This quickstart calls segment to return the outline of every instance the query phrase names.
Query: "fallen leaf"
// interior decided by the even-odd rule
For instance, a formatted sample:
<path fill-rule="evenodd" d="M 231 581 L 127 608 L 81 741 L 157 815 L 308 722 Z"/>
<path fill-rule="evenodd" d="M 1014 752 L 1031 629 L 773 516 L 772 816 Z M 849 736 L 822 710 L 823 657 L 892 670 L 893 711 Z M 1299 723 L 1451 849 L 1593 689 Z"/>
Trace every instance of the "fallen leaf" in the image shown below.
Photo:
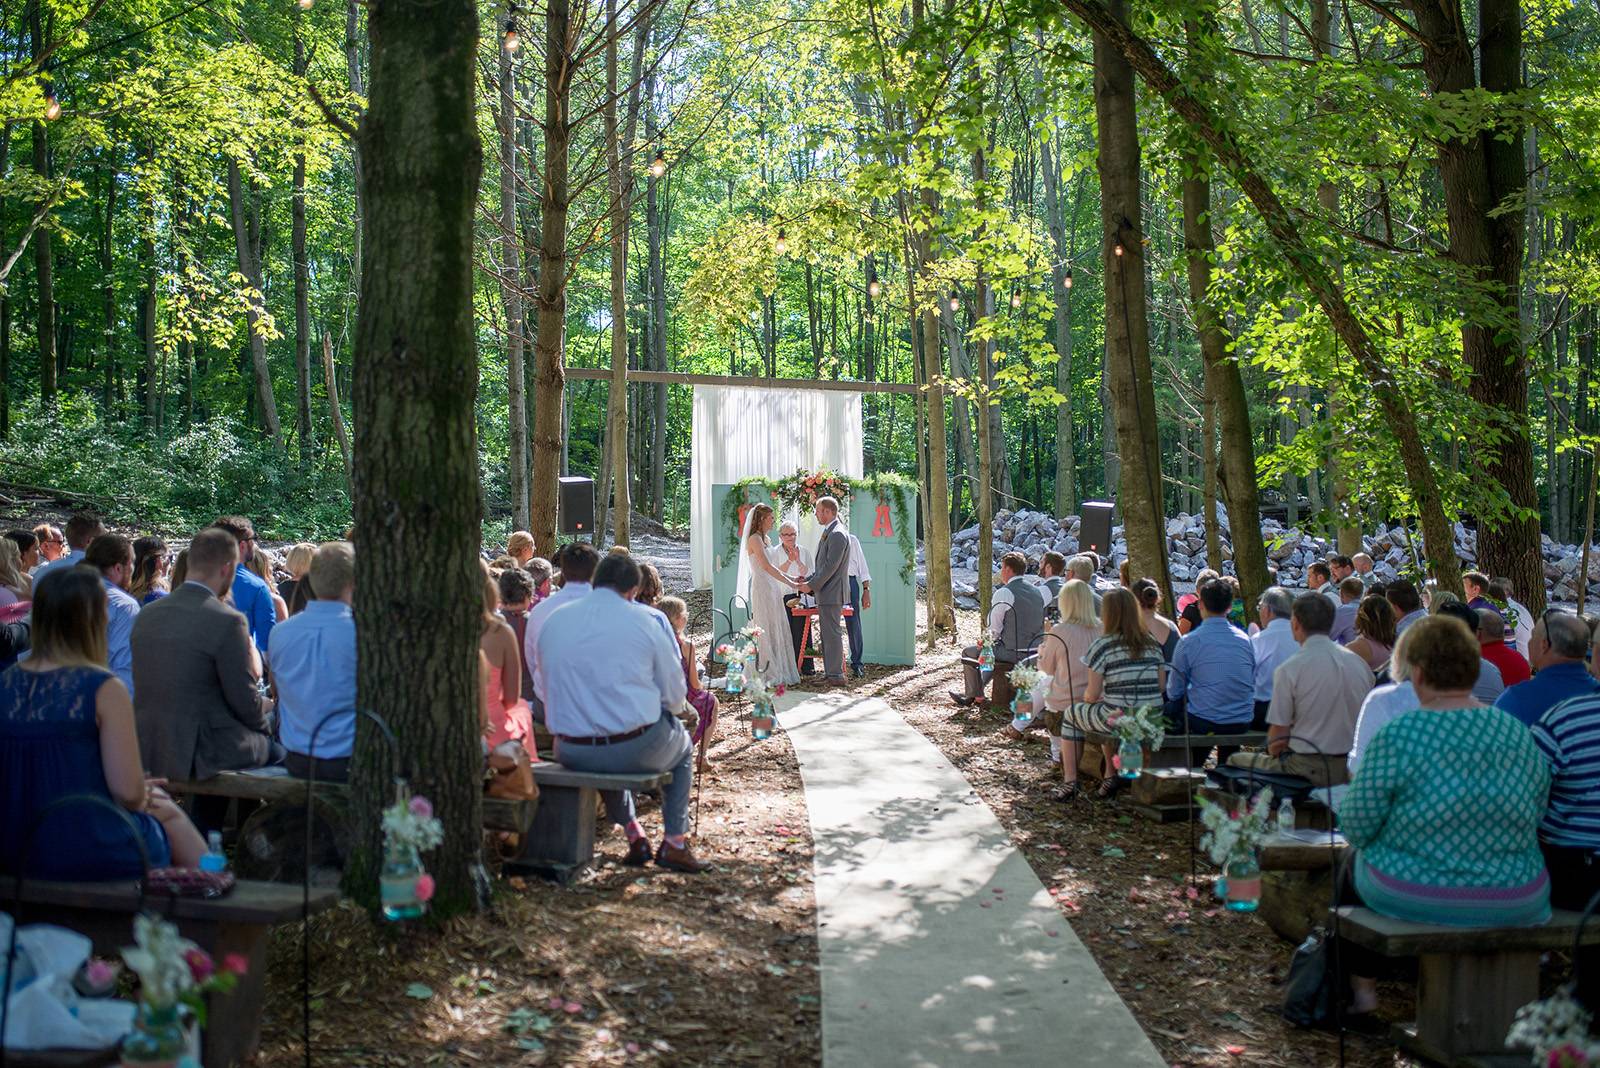
<path fill-rule="evenodd" d="M 415 999 L 424 1000 L 432 998 L 434 994 L 433 989 L 425 984 L 418 982 L 413 982 L 406 987 L 405 992 L 405 996 Z"/>

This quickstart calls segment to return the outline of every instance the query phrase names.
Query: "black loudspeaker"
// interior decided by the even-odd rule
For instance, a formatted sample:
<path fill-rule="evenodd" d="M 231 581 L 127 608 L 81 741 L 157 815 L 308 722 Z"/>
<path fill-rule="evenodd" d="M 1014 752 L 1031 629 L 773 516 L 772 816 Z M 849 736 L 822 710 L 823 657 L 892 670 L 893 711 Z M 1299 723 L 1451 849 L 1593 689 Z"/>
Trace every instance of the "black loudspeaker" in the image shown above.
<path fill-rule="evenodd" d="M 1112 541 L 1112 519 L 1114 504 L 1106 502 L 1084 502 L 1082 506 L 1080 528 L 1078 538 L 1080 552 L 1092 551 L 1099 555 L 1103 560 L 1108 557 Z"/>
<path fill-rule="evenodd" d="M 595 484 L 593 479 L 585 477 L 563 477 L 559 479 L 558 508 L 559 533 L 567 535 L 593 535 L 595 520 Z"/>

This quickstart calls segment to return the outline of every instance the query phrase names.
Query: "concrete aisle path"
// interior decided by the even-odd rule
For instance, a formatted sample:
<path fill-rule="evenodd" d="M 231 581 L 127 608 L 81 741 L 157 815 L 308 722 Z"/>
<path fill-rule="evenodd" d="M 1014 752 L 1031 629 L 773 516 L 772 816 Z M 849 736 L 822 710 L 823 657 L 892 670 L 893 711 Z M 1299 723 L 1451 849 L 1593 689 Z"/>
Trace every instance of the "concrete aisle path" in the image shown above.
<path fill-rule="evenodd" d="M 998 820 L 939 750 L 880 699 L 843 694 L 789 694 L 778 701 L 779 720 L 791 737 L 802 772 L 814 838 L 822 991 L 822 1038 L 825 1068 L 947 1068 L 964 1065 L 1165 1067 L 1165 1063 L 1069 926 Z"/>

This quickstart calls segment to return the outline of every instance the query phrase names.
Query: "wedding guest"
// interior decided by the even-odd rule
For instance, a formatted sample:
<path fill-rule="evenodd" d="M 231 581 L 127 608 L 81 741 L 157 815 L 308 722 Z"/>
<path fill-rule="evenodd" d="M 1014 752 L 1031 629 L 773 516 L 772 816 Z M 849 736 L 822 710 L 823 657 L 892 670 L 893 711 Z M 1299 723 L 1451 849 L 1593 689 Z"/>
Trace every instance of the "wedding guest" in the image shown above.
<path fill-rule="evenodd" d="M 227 516 L 218 519 L 212 526 L 228 533 L 237 543 L 238 558 L 234 579 L 231 585 L 233 607 L 245 617 L 251 638 L 257 648 L 263 655 L 267 654 L 270 633 L 278 618 L 273 592 L 267 582 L 253 570 L 256 535 L 251 521 L 241 516 Z"/>
<path fill-rule="evenodd" d="M 1180 636 L 1177 626 L 1174 622 L 1159 613 L 1161 593 L 1155 582 L 1148 578 L 1140 578 L 1132 583 L 1130 588 L 1139 602 L 1141 617 L 1148 633 L 1161 649 L 1164 662 L 1170 665 L 1178 647 Z"/>
<path fill-rule="evenodd" d="M 1329 555 L 1327 559 L 1331 580 L 1330 586 L 1334 587 L 1326 592 L 1337 603 L 1337 587 L 1346 579 L 1352 576 L 1354 572 L 1354 564 L 1352 558 L 1347 555 L 1337 553 Z"/>
<path fill-rule="evenodd" d="M 1253 639 L 1229 623 L 1225 615 L 1231 607 L 1231 591 L 1223 582 L 1211 581 L 1199 590 L 1203 624 L 1179 641 L 1167 673 L 1165 712 L 1175 730 L 1199 734 L 1239 734 L 1249 730 L 1254 710 L 1256 667 Z"/>
<path fill-rule="evenodd" d="M 89 513 L 77 513 L 68 519 L 64 536 L 66 551 L 52 559 L 46 550 L 45 556 L 48 562 L 42 565 L 33 576 L 35 582 L 55 570 L 73 566 L 81 562 L 90 543 L 106 531 L 99 518 Z"/>
<path fill-rule="evenodd" d="M 277 584 L 277 594 L 285 604 L 290 616 L 298 614 L 315 595 L 307 576 L 317 547 L 307 542 L 301 542 L 289 548 L 285 556 L 285 565 L 291 577 Z"/>
<path fill-rule="evenodd" d="M 515 631 L 499 613 L 500 604 L 498 583 L 486 566 L 483 570 L 483 608 L 480 633 L 480 649 L 489 666 L 488 684 L 486 689 L 489 724 L 486 739 L 491 751 L 507 741 L 518 741 L 530 754 L 536 751 L 532 727 L 531 711 L 521 697 L 521 676 L 522 654 L 517 647 Z"/>
<path fill-rule="evenodd" d="M 1600 681 L 1590 674 L 1585 665 L 1590 640 L 1589 629 L 1581 618 L 1569 613 L 1550 611 L 1535 622 L 1529 640 L 1530 663 L 1534 673 L 1530 680 L 1508 687 L 1496 700 L 1494 705 L 1530 727 L 1553 707 L 1571 698 L 1591 696 L 1600 690 Z"/>
<path fill-rule="evenodd" d="M 99 571 L 107 593 L 107 666 L 122 681 L 130 696 L 135 696 L 130 636 L 140 609 L 139 601 L 128 592 L 128 585 L 132 575 L 134 556 L 132 545 L 126 537 L 118 534 L 103 534 L 96 538 L 87 549 L 83 562 Z"/>
<path fill-rule="evenodd" d="M 655 566 L 647 562 L 639 563 L 641 575 L 641 582 L 636 602 L 647 607 L 657 607 L 659 601 L 663 594 L 663 586 L 659 572 Z"/>
<path fill-rule="evenodd" d="M 694 744 L 673 713 L 688 693 L 681 653 L 644 608 L 632 603 L 640 581 L 639 569 L 627 553 L 609 555 L 592 571 L 593 591 L 561 608 L 559 624 L 537 631 L 535 656 L 545 676 L 546 721 L 554 734 L 556 759 L 573 770 L 606 773 L 671 771 L 671 781 L 662 787 L 663 839 L 653 858 L 659 866 L 686 873 L 699 873 L 711 866 L 694 855 L 688 841 L 688 811 L 694 776 Z M 653 854 L 635 813 L 633 797 L 626 791 L 602 792 L 610 821 L 623 827 L 630 844 L 625 863 L 642 867 Z M 607 671 L 596 671 L 592 652 L 607 649 Z"/>
<path fill-rule="evenodd" d="M 1199 626 L 1203 620 L 1199 607 L 1199 589 L 1208 582 L 1222 578 L 1218 572 L 1209 568 L 1204 568 L 1195 577 L 1195 596 L 1180 608 L 1178 623 L 1180 635 L 1186 635 Z"/>
<path fill-rule="evenodd" d="M 131 638 L 134 677 L 137 684 L 135 706 L 141 751 L 152 775 L 184 780 L 209 778 L 220 771 L 258 767 L 280 762 L 284 752 L 270 736 L 270 701 L 260 688 L 260 659 L 253 654 L 246 618 L 220 599 L 238 583 L 239 544 L 225 528 L 215 527 L 198 532 L 188 550 L 186 579 L 180 587 L 139 613 Z"/>
<path fill-rule="evenodd" d="M 1310 591 L 1294 599 L 1290 625 L 1301 649 L 1282 663 L 1274 672 L 1273 693 L 1267 716 L 1268 742 L 1266 752 L 1244 752 L 1231 755 L 1228 765 L 1303 777 L 1319 787 L 1347 782 L 1346 757 L 1350 749 L 1361 704 L 1373 684 L 1373 674 L 1361 658 L 1334 644 L 1328 636 L 1335 609 L 1328 598 Z"/>
<path fill-rule="evenodd" d="M 1360 656 L 1374 672 L 1380 671 L 1390 659 L 1396 639 L 1394 610 L 1385 598 L 1369 594 L 1360 602 L 1355 624 L 1356 637 L 1343 647 Z M 1359 581 L 1352 577 L 1345 582 Z"/>
<path fill-rule="evenodd" d="M 792 522 L 785 521 L 779 528 L 779 545 L 768 551 L 769 561 L 786 577 L 799 582 L 811 573 L 814 563 L 810 549 L 798 543 L 798 527 Z M 783 602 L 791 634 L 792 648 L 800 651 L 805 629 L 805 618 L 794 614 L 793 607 L 809 605 L 808 596 L 797 591 L 784 595 Z M 815 675 L 814 657 L 807 655 L 801 659 L 801 676 Z"/>
<path fill-rule="evenodd" d="M 518 567 L 524 567 L 535 555 L 535 543 L 531 534 L 526 531 L 519 530 L 511 533 L 508 538 L 506 549 L 506 555 L 511 557 Z"/>
<path fill-rule="evenodd" d="M 1102 635 L 1091 645 L 1081 661 L 1089 671 L 1082 701 L 1072 705 L 1063 716 L 1062 737 L 1067 742 L 1081 743 L 1087 731 L 1110 734 L 1109 716 L 1116 711 L 1161 704 L 1166 672 L 1159 648 L 1145 629 L 1136 598 L 1130 590 L 1118 588 L 1105 592 L 1101 605 Z M 1108 744 L 1102 746 L 1103 760 L 1102 782 L 1094 797 L 1099 800 L 1111 800 L 1125 785 L 1114 769 L 1114 748 Z"/>
<path fill-rule="evenodd" d="M 18 873 L 26 850 L 29 877 L 65 881 L 100 881 L 141 877 L 146 867 L 195 866 L 206 847 L 198 832 L 163 788 L 145 776 L 131 701 L 121 681 L 106 668 L 106 594 L 101 579 L 89 570 L 65 567 L 40 583 L 32 604 L 33 650 L 29 660 L 0 672 L 0 813 L 0 870 Z M 141 842 L 131 842 L 126 821 L 95 805 L 73 805 L 56 809 L 35 828 L 39 812 L 56 800 L 75 795 L 100 797 L 129 812 Z"/>
<path fill-rule="evenodd" d="M 522 569 L 529 577 L 532 584 L 532 590 L 529 600 L 529 610 L 550 595 L 552 578 L 554 570 L 550 561 L 540 557 L 534 557 L 528 561 L 526 567 Z"/>
<path fill-rule="evenodd" d="M 707 751 L 714 737 L 718 720 L 718 702 L 716 696 L 703 687 L 694 647 L 685 635 L 688 619 L 687 604 L 679 597 L 663 597 L 659 604 L 659 609 L 672 625 L 676 644 L 680 651 L 687 688 L 687 699 L 689 706 L 694 712 L 696 721 L 691 730 L 691 740 L 697 747 L 696 774 L 704 774 L 711 759 Z"/>
<path fill-rule="evenodd" d="M 1321 561 L 1315 561 L 1307 566 L 1306 577 L 1308 590 L 1326 596 L 1333 596 L 1337 594 L 1337 586 L 1331 582 L 1331 571 L 1328 565 Z"/>
<path fill-rule="evenodd" d="M 862 546 L 857 536 L 852 533 L 847 535 L 850 548 L 848 571 L 849 595 L 853 613 L 845 619 L 850 659 L 850 670 L 853 677 L 860 678 L 864 675 L 863 663 L 864 645 L 861 612 L 871 608 L 871 575 Z"/>
<path fill-rule="evenodd" d="M 1040 561 L 1038 577 L 1039 584 L 1045 588 L 1047 609 L 1054 606 L 1058 603 L 1060 593 L 1066 583 L 1066 559 L 1063 554 L 1052 550 L 1044 553 Z"/>
<path fill-rule="evenodd" d="M 1095 578 L 1099 565 L 1098 558 L 1092 553 L 1080 553 L 1067 561 L 1067 575 L 1084 582 L 1090 588 L 1097 617 L 1101 611 L 1102 595 L 1096 588 Z"/>
<path fill-rule="evenodd" d="M 168 576 L 168 548 L 164 540 L 155 536 L 143 536 L 133 542 L 134 562 L 133 573 L 128 585 L 128 591 L 142 606 L 164 597 L 170 592 Z"/>
<path fill-rule="evenodd" d="M 1122 588 L 1131 589 L 1133 584 L 1131 568 L 1131 560 L 1125 559 L 1118 565 L 1119 579 L 1119 584 Z"/>
<path fill-rule="evenodd" d="M 1015 665 L 1032 653 L 1038 636 L 1043 633 L 1044 619 L 1043 598 L 1037 587 L 1026 579 L 1027 558 L 1021 553 L 1014 551 L 1004 554 L 1001 561 L 998 587 L 993 591 L 985 635 L 993 650 L 993 706 L 1003 708 L 1009 705 L 1012 692 L 1008 675 Z M 950 695 L 958 707 L 968 707 L 984 698 L 984 685 L 979 663 L 981 649 L 977 646 L 967 646 L 962 653 L 964 687 L 963 691 L 950 691 Z"/>
<path fill-rule="evenodd" d="M 21 568 L 21 558 L 16 543 L 8 538 L 0 538 L 0 608 L 31 599 L 32 580 Z"/>
<path fill-rule="evenodd" d="M 1507 643 L 1519 651 L 1528 649 L 1532 634 L 1534 616 L 1527 607 L 1515 598 L 1515 583 L 1508 577 L 1497 577 L 1491 583 L 1491 594 L 1499 596 L 1500 600 L 1511 610 L 1511 615 L 1515 617 L 1514 624 L 1508 617 L 1508 622 L 1513 628 L 1512 639 Z"/>
<path fill-rule="evenodd" d="M 1257 602 L 1259 631 L 1250 637 L 1254 663 L 1254 696 L 1252 726 L 1257 731 L 1266 729 L 1266 718 L 1273 692 L 1273 678 L 1276 668 L 1299 650 L 1299 643 L 1294 637 L 1291 620 L 1294 598 L 1283 586 L 1273 586 L 1266 590 Z"/>
<path fill-rule="evenodd" d="M 288 607 L 285 600 L 277 593 L 271 558 L 264 549 L 257 545 L 248 566 L 251 572 L 261 579 L 267 590 L 272 602 L 276 622 L 281 622 L 288 618 Z"/>
<path fill-rule="evenodd" d="M 1420 706 L 1392 721 L 1374 737 L 1339 807 L 1339 826 L 1354 849 L 1343 904 L 1362 904 L 1381 914 L 1410 922 L 1465 926 L 1525 926 L 1545 923 L 1550 917 L 1551 884 L 1537 837 L 1551 778 L 1532 736 L 1501 711 L 1479 707 L 1470 694 L 1479 655 L 1473 635 L 1454 619 L 1434 618 L 1415 623 L 1407 649 Z M 1356 1014 L 1375 1009 L 1377 964 L 1371 953 L 1347 942 L 1339 947 L 1351 974 Z"/>
<path fill-rule="evenodd" d="M 517 567 L 501 572 L 497 579 L 499 591 L 501 616 L 511 628 L 515 637 L 521 672 L 521 696 L 524 701 L 529 701 L 533 695 L 532 675 L 526 660 L 525 643 L 529 612 L 532 606 L 534 587 L 532 579 L 528 573 Z"/>
<path fill-rule="evenodd" d="M 30 590 L 32 573 L 39 565 L 41 560 L 39 539 L 30 531 L 18 529 L 7 531 L 4 536 L 17 546 L 19 566 L 24 576 L 28 577 Z"/>
<path fill-rule="evenodd" d="M 562 587 L 544 599 L 530 611 L 524 638 L 525 659 L 533 674 L 535 697 L 530 704 L 535 722 L 545 722 L 545 707 L 547 696 L 538 644 L 541 629 L 550 616 L 563 607 L 587 596 L 591 591 L 590 583 L 600 557 L 594 546 L 581 542 L 572 542 L 562 547 L 558 554 L 557 562 L 562 574 Z"/>
<path fill-rule="evenodd" d="M 1518 652 L 1510 647 L 1506 639 L 1508 629 L 1504 617 L 1491 606 L 1489 610 L 1479 611 L 1477 636 L 1480 642 L 1482 657 L 1496 666 L 1500 671 L 1503 683 L 1508 688 L 1527 681 L 1531 678 L 1531 671 L 1527 660 Z"/>
<path fill-rule="evenodd" d="M 28 651 L 31 645 L 31 624 L 27 618 L 19 621 L 0 624 L 0 672 L 12 666 L 22 654 Z"/>
<path fill-rule="evenodd" d="M 1387 586 L 1385 594 L 1396 614 L 1396 630 L 1397 636 L 1404 633 L 1411 625 L 1427 616 L 1427 611 L 1423 609 L 1419 592 L 1414 584 L 1406 579 L 1398 579 Z"/>
<path fill-rule="evenodd" d="M 187 569 L 188 549 L 184 548 L 177 553 L 169 573 L 169 590 L 181 587 L 187 579 Z M 231 591 L 227 599 L 231 600 Z"/>
<path fill-rule="evenodd" d="M 1364 587 L 1368 587 L 1378 579 L 1374 571 L 1374 559 L 1365 552 L 1358 552 L 1351 557 L 1354 570 L 1352 577 L 1360 580 Z"/>
<path fill-rule="evenodd" d="M 1530 733 L 1551 774 L 1548 802 L 1539 829 L 1540 846 L 1551 878 L 1551 902 L 1553 906 L 1581 912 L 1600 890 L 1600 694 L 1567 700 L 1549 710 L 1534 723 Z M 1581 974 L 1578 998 L 1589 1010 L 1600 1008 L 1600 952 L 1591 947 L 1583 950 L 1573 971 Z"/>
<path fill-rule="evenodd" d="M 1055 751 L 1052 755 L 1060 759 L 1063 783 L 1053 796 L 1056 801 L 1068 802 L 1079 798 L 1078 770 L 1083 736 L 1079 731 L 1070 737 L 1063 726 L 1064 714 L 1075 704 L 1084 700 L 1090 675 L 1083 660 L 1100 632 L 1089 586 L 1076 578 L 1065 581 L 1057 598 L 1058 621 L 1050 625 L 1039 647 L 1037 667 L 1052 680 L 1043 701 Z"/>
<path fill-rule="evenodd" d="M 1399 635 L 1386 670 L 1390 682 L 1375 686 L 1362 703 L 1346 763 L 1348 774 L 1355 776 L 1362 755 L 1379 730 L 1392 720 L 1419 707 L 1419 700 L 1415 689 L 1410 680 L 1411 668 L 1407 650 L 1409 645 L 1407 635 Z"/>
<path fill-rule="evenodd" d="M 37 567 L 56 560 L 66 552 L 66 541 L 62 531 L 49 523 L 40 523 L 31 530 L 37 541 L 42 562 Z"/>
<path fill-rule="evenodd" d="M 349 542 L 335 541 L 316 549 L 303 577 L 324 595 L 305 603 L 303 609 L 272 629 L 269 644 L 277 702 L 279 737 L 287 752 L 284 762 L 290 774 L 298 778 L 314 777 L 320 781 L 347 782 L 356 729 L 356 629 L 352 608 L 355 573 L 354 549 Z"/>
<path fill-rule="evenodd" d="M 1367 589 L 1356 576 L 1351 576 L 1338 585 L 1338 601 L 1333 628 L 1330 632 L 1330 639 L 1340 645 L 1347 645 L 1357 637 L 1356 618 L 1360 611 L 1362 599 L 1370 595 L 1382 595 Z"/>
<path fill-rule="evenodd" d="M 1480 651 L 1478 680 L 1473 687 L 1473 695 L 1480 703 L 1492 705 L 1506 688 L 1499 665 L 1482 656 Z M 1477 634 L 1479 630 L 1479 613 L 1448 594 L 1438 594 L 1434 599 L 1437 605 L 1433 616 L 1447 616 L 1458 619 L 1467 626 L 1470 633 Z"/>

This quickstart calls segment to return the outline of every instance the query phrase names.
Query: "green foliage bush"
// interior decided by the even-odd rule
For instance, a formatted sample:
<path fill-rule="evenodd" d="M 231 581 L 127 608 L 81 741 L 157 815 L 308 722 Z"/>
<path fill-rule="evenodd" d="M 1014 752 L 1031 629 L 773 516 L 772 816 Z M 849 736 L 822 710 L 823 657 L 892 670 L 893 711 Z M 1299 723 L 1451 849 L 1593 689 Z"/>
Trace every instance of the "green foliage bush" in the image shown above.
<path fill-rule="evenodd" d="M 264 539 L 326 539 L 341 536 L 352 516 L 336 453 L 323 452 L 303 471 L 294 452 L 281 452 L 229 416 L 217 415 L 165 440 L 150 438 L 127 423 L 106 423 L 95 405 L 86 399 L 64 395 L 54 416 L 45 419 L 36 402 L 21 406 L 14 414 L 10 438 L 0 444 L 0 467 L 8 480 L 81 495 L 111 519 L 137 527 L 183 535 L 205 526 L 222 513 L 249 515 Z"/>

